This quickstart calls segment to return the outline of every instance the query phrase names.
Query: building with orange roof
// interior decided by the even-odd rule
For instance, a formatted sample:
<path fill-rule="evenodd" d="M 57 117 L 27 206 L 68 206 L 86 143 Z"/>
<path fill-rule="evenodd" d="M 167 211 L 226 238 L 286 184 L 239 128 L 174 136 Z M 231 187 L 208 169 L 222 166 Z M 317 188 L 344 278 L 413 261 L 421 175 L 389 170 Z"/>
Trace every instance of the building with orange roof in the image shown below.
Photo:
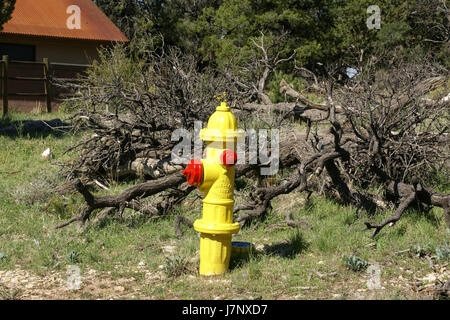
<path fill-rule="evenodd" d="M 0 33 L 0 55 L 8 55 L 12 60 L 41 61 L 44 57 L 54 62 L 81 64 L 88 64 L 98 57 L 97 50 L 100 46 L 116 42 L 128 42 L 127 38 L 95 4 L 92 0 L 16 0 L 15 8 L 9 21 L 3 25 L 3 29 Z"/>
<path fill-rule="evenodd" d="M 38 79 L 48 78 L 42 65 L 44 61 L 48 61 L 50 78 L 73 78 L 88 65 L 98 58 L 98 51 L 101 46 L 107 46 L 116 43 L 125 43 L 130 41 L 95 4 L 92 0 L 16 0 L 15 8 L 9 21 L 3 25 L 3 29 L 0 33 L 0 59 L 4 56 L 8 56 L 8 83 L 6 84 L 3 77 L 0 83 L 2 97 L 8 97 L 9 109 L 20 111 L 29 111 L 47 104 L 50 95 L 52 101 L 56 102 L 65 91 L 60 87 L 48 88 L 49 84 Z M 5 73 L 3 65 L 1 73 Z M 6 109 L 4 101 L 2 109 Z"/>

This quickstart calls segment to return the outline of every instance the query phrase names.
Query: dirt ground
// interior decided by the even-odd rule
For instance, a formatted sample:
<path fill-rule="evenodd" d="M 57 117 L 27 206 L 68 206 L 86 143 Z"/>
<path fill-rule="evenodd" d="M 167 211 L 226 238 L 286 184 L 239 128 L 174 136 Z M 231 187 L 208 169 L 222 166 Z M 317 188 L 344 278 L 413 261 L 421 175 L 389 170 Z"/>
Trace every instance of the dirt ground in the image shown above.
<path fill-rule="evenodd" d="M 161 297 L 147 294 L 145 288 L 160 286 L 168 281 L 161 269 L 154 271 L 148 270 L 144 263 L 139 263 L 127 278 L 116 278 L 112 276 L 110 271 L 106 272 L 100 272 L 94 269 L 84 270 L 78 282 L 74 282 L 72 276 L 74 272 L 69 269 L 65 271 L 54 271 L 38 274 L 23 269 L 7 270 L 0 270 L 0 299 L 15 300 L 54 300 L 77 299 L 100 299 L 104 300 L 127 299 L 161 299 Z M 388 298 L 386 287 L 395 287 L 402 291 L 407 290 L 410 299 L 436 299 L 434 288 L 439 284 L 442 284 L 450 278 L 450 271 L 447 265 L 422 277 L 412 276 L 413 282 L 409 274 L 385 281 L 380 289 L 373 290 L 367 289 L 358 289 L 351 295 L 334 294 L 323 299 L 339 299 L 361 300 L 384 299 Z M 228 287 L 232 290 L 232 280 L 215 278 L 201 278 L 193 275 L 189 275 L 181 279 L 175 280 L 181 282 L 201 282 L 212 287 Z M 309 293 L 314 292 L 314 287 L 306 287 L 302 289 L 303 294 L 295 296 L 280 296 L 280 299 L 308 299 Z M 338 281 L 331 283 L 330 291 L 342 291 L 342 287 L 349 285 L 349 289 L 353 284 Z M 168 289 L 166 299 L 174 299 L 178 298 L 176 293 Z M 204 297 L 210 299 L 222 299 L 227 298 L 220 296 Z M 133 272 L 145 276 L 132 276 Z M 419 282 L 426 285 L 415 286 Z"/>

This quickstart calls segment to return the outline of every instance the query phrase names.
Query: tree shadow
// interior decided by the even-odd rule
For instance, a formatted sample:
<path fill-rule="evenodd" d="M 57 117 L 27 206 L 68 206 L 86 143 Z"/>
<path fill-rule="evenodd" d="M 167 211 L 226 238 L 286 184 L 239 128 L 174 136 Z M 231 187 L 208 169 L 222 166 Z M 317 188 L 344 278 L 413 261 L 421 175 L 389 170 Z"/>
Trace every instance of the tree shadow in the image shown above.
<path fill-rule="evenodd" d="M 252 259 L 251 255 L 252 256 L 256 257 L 256 254 L 254 253 L 250 253 L 249 255 L 245 257 L 239 256 L 232 256 L 230 259 L 229 270 L 234 270 L 232 269 L 240 268 L 247 264 Z"/>
<path fill-rule="evenodd" d="M 241 268 L 252 261 L 257 261 L 264 256 L 271 256 L 275 255 L 279 256 L 283 258 L 294 259 L 298 255 L 304 252 L 309 247 L 309 243 L 303 237 L 301 233 L 297 231 L 290 239 L 286 240 L 273 244 L 268 245 L 264 245 L 263 250 L 257 250 L 255 249 L 251 250 L 249 254 L 245 256 L 235 256 L 231 257 L 230 262 L 229 269 L 232 270 L 237 268 Z"/>
<path fill-rule="evenodd" d="M 303 209 L 303 211 L 307 211 L 310 212 L 314 211 L 317 207 L 317 204 L 310 198 L 308 198 L 305 203 Z"/>
<path fill-rule="evenodd" d="M 424 206 L 422 207 L 419 203 L 418 205 L 412 206 L 405 211 L 404 215 L 408 215 L 416 222 L 417 222 L 422 219 L 424 219 L 429 223 L 435 227 L 437 227 L 441 224 L 441 220 L 439 216 L 436 212 L 432 210 L 434 208 L 431 206 Z"/>
<path fill-rule="evenodd" d="M 42 138 L 51 135 L 59 138 L 61 136 L 69 131 L 71 127 L 70 124 L 66 123 L 59 119 L 45 120 L 22 120 L 12 121 L 8 118 L 0 118 L 0 136 L 6 136 L 12 138 Z"/>
<path fill-rule="evenodd" d="M 297 231 L 290 239 L 286 240 L 270 245 L 265 245 L 261 254 L 270 255 L 277 255 L 281 257 L 292 259 L 303 252 L 309 247 L 309 243 L 306 241 L 301 233 Z"/>

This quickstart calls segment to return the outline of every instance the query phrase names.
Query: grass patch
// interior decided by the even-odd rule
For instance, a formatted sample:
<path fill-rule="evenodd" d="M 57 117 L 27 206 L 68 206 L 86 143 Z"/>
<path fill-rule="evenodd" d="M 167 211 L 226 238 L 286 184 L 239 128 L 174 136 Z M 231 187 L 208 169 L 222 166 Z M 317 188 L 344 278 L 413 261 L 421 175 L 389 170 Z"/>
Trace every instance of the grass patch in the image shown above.
<path fill-rule="evenodd" d="M 233 241 L 245 241 L 253 243 L 256 249 L 247 259 L 234 263 L 228 273 L 221 277 L 206 279 L 198 276 L 199 236 L 194 230 L 183 227 L 184 237 L 177 239 L 173 225 L 175 214 L 182 214 L 192 220 L 201 218 L 201 201 L 195 201 L 195 193 L 189 196 L 187 205 L 181 205 L 170 215 L 153 221 L 126 209 L 122 219 L 107 217 L 80 229 L 75 224 L 60 230 L 54 230 L 55 226 L 79 212 L 83 199 L 78 195 L 57 195 L 52 192 L 55 185 L 64 181 L 57 174 L 59 168 L 55 162 L 69 159 L 62 152 L 80 138 L 66 134 L 61 136 L 0 138 L 0 252 L 4 255 L 0 260 L 0 278 L 17 270 L 26 270 L 40 277 L 59 276 L 64 284 L 67 268 L 72 265 L 79 266 L 83 280 L 80 291 L 68 292 L 57 288 L 55 292 L 67 292 L 65 297 L 85 299 L 103 298 L 200 299 L 337 299 L 374 298 L 418 299 L 424 296 L 411 289 L 417 279 L 435 271 L 425 257 L 425 253 L 431 256 L 438 267 L 448 263 L 448 246 L 450 234 L 446 225 L 442 208 L 433 208 L 428 214 L 411 208 L 394 226 L 384 228 L 374 240 L 370 238 L 371 231 L 366 231 L 363 222 L 368 220 L 378 222 L 393 214 L 393 209 L 370 216 L 363 214 L 358 220 L 355 207 L 340 205 L 323 197 L 313 196 L 307 201 L 301 195 L 293 193 L 279 198 L 272 202 L 273 209 L 263 221 L 254 220 L 233 237 Z M 369 277 L 365 271 L 355 272 L 343 263 L 343 257 L 355 256 L 368 263 L 380 265 L 382 291 L 369 290 L 366 283 Z M 288 210 L 308 225 L 305 229 L 294 230 L 285 224 L 285 214 Z M 20 299 L 22 292 L 15 293 L 8 282 L 8 287 L 0 287 L 0 299 Z M 243 178 L 237 181 L 237 187 L 243 194 L 254 187 Z M 130 181 L 124 185 L 112 184 L 110 192 L 117 193 L 136 182 Z M 55 157 L 50 161 L 42 159 L 40 155 L 49 146 Z M 31 115 L 35 118 L 64 118 L 63 114 L 51 115 Z M 11 114 L 11 121 L 28 118 L 30 115 Z M 290 173 L 281 171 L 279 180 Z M 397 254 L 409 248 L 409 254 Z M 420 246 L 420 250 L 413 252 L 413 246 Z"/>
<path fill-rule="evenodd" d="M 175 255 L 172 259 L 171 257 L 166 257 L 166 260 L 164 265 L 163 266 L 163 270 L 167 277 L 171 278 L 174 277 L 178 277 L 189 272 L 189 262 L 187 258 L 187 257 L 177 254 L 179 255 Z"/>

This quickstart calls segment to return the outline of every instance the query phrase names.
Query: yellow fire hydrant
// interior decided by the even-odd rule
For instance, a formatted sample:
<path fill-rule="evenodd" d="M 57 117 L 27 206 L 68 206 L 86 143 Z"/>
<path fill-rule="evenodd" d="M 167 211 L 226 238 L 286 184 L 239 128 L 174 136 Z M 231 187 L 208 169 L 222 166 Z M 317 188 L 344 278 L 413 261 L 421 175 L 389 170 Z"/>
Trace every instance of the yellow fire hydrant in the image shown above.
<path fill-rule="evenodd" d="M 231 253 L 231 242 L 232 234 L 236 234 L 240 227 L 239 222 L 233 223 L 234 193 L 235 165 L 237 161 L 236 147 L 237 139 L 243 136 L 243 131 L 237 129 L 237 121 L 227 104 L 223 101 L 209 119 L 207 127 L 201 130 L 200 138 L 207 143 L 205 153 L 205 159 L 195 159 L 190 161 L 183 173 L 187 178 L 189 184 L 199 187 L 200 192 L 204 194 L 202 219 L 194 221 L 194 229 L 200 233 L 200 275 L 219 275 L 224 273 L 228 270 Z"/>

